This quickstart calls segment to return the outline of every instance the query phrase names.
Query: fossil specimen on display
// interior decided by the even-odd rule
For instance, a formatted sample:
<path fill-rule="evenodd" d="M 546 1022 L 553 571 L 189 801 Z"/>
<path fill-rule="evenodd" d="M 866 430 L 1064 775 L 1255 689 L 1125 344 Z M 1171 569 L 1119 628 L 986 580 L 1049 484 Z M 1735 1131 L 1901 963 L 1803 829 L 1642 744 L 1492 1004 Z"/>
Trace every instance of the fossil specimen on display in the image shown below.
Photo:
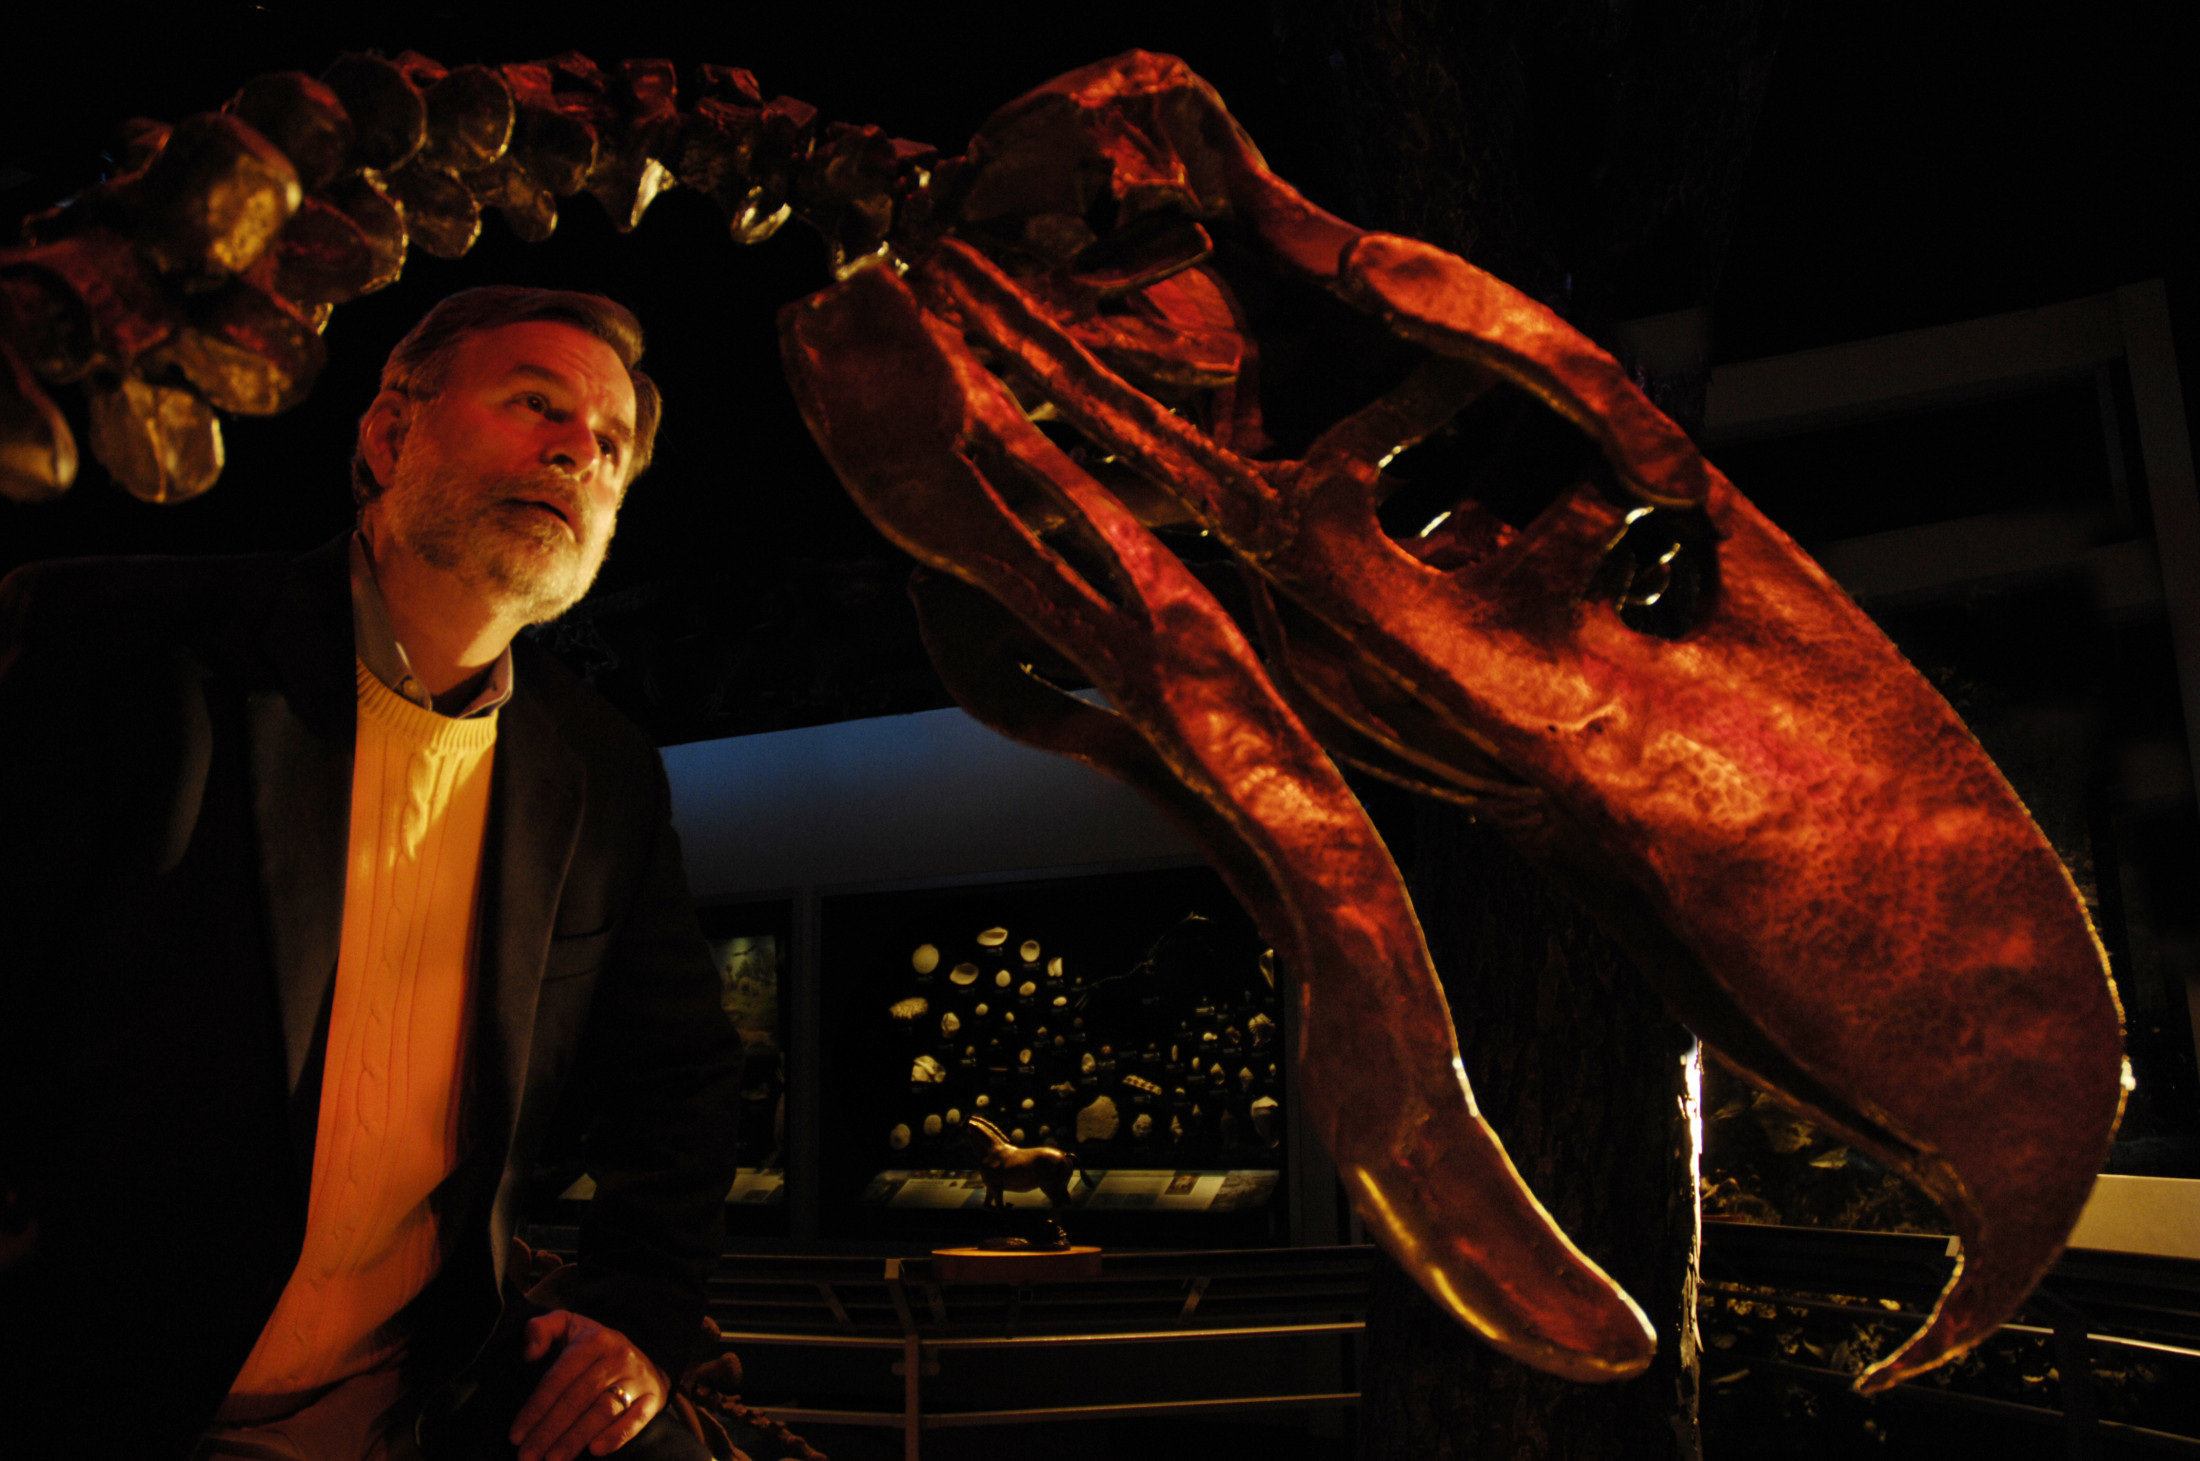
<path fill-rule="evenodd" d="M 1614 362 L 1553 314 L 1452 254 L 1333 218 L 1274 175 L 1212 90 L 1174 59 L 1134 52 L 1052 81 L 999 110 L 957 158 L 763 94 L 746 71 L 645 60 L 447 67 L 410 53 L 252 80 L 220 111 L 135 129 L 118 175 L 40 217 L 0 266 L 0 492 L 35 501 L 69 486 L 78 449 L 49 389 L 86 391 L 93 452 L 132 494 L 172 502 L 210 488 L 225 456 L 219 415 L 279 412 L 311 389 L 330 310 L 396 279 L 410 247 L 462 254 L 492 207 L 525 239 L 549 234 L 561 199 L 586 191 L 629 229 L 667 186 L 705 191 L 749 244 L 797 218 L 824 236 L 837 282 L 782 314 L 783 361 L 803 414 L 848 491 L 885 534 L 924 564 L 914 589 L 941 675 L 980 720 L 1128 779 L 1189 829 L 1299 979 L 1304 1106 L 1373 1233 L 1438 1302 L 1510 1355 L 1585 1380 L 1639 1373 L 1652 1345 L 1642 1314 L 1553 1227 L 1472 1107 L 1436 979 L 1396 867 L 1337 770 L 1337 761 L 1477 809 L 1620 935 L 1681 1017 L 1734 1069 L 1925 1189 L 1961 1237 L 1965 1260 L 1924 1330 L 1860 1382 L 1875 1389 L 1959 1354 L 2009 1316 L 2059 1250 L 2099 1168 L 2123 1098 L 2119 1016 L 2085 909 L 2045 840 L 1960 721 L 1840 590 L 1649 405 Z M 1593 458 L 1530 521 L 1509 523 L 1468 490 L 1408 532 L 1385 524 L 1391 460 L 1504 391 L 1527 394 L 1578 430 Z M 1332 423 L 1270 420 L 1240 286 L 1259 277 L 1373 319 L 1411 362 L 1391 389 Z M 1169 546 L 1199 533 L 1243 572 L 1249 631 Z M 1062 693 L 1033 667 L 1067 658 L 1105 695 L 1105 707 Z M 1079 1137 L 1121 1118 L 1105 1096 L 1075 1114 Z M 1229 1068 L 1209 1057 L 1201 1090 L 1231 1087 Z M 946 1078 L 928 1053 L 910 1071 L 920 1087 Z M 921 979 L 941 962 L 930 944 L 910 960 Z"/>
<path fill-rule="evenodd" d="M 1279 1140 L 1278 1131 L 1280 1105 L 1272 1096 L 1262 1096 L 1255 1099 L 1250 1106 L 1251 1121 L 1259 1137 L 1263 1142 L 1273 1145 Z"/>
<path fill-rule="evenodd" d="M 1096 1140 L 1107 1140 L 1115 1135 L 1121 1119 L 1114 1099 L 1101 1095 L 1089 1105 L 1078 1111 L 1075 1118 L 1076 1135 L 1079 1141 Z"/>

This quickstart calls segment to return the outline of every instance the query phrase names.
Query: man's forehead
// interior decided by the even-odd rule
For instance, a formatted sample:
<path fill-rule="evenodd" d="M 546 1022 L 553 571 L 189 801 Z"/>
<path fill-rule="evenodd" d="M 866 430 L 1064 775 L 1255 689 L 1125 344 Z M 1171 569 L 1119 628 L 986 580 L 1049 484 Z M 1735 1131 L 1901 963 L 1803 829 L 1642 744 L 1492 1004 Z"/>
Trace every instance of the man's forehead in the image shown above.
<path fill-rule="evenodd" d="M 604 391 L 619 416 L 631 422 L 635 409 L 633 386 L 627 369 L 608 343 L 577 327 L 555 321 L 523 321 L 469 334 L 460 344 L 461 359 L 468 373 L 494 377 L 530 378 L 580 391 Z"/>

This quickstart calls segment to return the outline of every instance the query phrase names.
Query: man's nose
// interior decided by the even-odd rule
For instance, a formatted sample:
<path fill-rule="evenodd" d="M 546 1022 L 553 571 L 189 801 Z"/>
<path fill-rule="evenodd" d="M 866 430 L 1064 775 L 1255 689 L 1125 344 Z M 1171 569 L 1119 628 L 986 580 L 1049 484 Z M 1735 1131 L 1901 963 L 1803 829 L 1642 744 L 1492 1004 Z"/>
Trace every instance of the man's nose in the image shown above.
<path fill-rule="evenodd" d="M 609 465 L 592 429 L 584 422 L 569 420 L 551 425 L 542 452 L 544 462 L 575 476 L 584 475 L 592 469 Z"/>

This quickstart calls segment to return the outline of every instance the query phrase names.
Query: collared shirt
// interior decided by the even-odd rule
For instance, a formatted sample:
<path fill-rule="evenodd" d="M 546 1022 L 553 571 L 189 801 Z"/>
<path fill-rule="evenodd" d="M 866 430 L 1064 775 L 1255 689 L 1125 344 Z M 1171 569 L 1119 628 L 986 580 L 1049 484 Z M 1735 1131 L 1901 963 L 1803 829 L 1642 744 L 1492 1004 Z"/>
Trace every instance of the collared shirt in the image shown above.
<path fill-rule="evenodd" d="M 408 656 L 390 624 L 387 604 L 375 578 L 373 564 L 361 535 L 355 531 L 350 540 L 350 587 L 356 656 L 379 681 L 413 704 L 435 712 L 434 698 L 413 672 Z M 499 709 L 512 696 L 514 680 L 513 658 L 508 645 L 491 667 L 480 693 L 452 718 L 463 719 L 487 715 Z"/>

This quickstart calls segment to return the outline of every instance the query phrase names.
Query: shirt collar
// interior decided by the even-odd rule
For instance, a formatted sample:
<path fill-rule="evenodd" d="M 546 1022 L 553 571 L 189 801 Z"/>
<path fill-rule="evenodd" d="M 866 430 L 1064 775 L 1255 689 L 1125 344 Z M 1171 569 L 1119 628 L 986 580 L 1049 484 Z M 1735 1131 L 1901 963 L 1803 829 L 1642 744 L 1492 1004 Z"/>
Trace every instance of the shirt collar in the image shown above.
<path fill-rule="evenodd" d="M 361 535 L 355 530 L 349 543 L 350 591 L 356 656 L 389 689 L 424 709 L 435 711 L 433 697 L 412 671 L 409 659 L 390 622 L 387 604 L 375 578 L 372 560 Z M 513 656 L 508 645 L 492 666 L 480 692 L 452 718 L 473 718 L 493 713 L 512 697 L 514 682 Z"/>

